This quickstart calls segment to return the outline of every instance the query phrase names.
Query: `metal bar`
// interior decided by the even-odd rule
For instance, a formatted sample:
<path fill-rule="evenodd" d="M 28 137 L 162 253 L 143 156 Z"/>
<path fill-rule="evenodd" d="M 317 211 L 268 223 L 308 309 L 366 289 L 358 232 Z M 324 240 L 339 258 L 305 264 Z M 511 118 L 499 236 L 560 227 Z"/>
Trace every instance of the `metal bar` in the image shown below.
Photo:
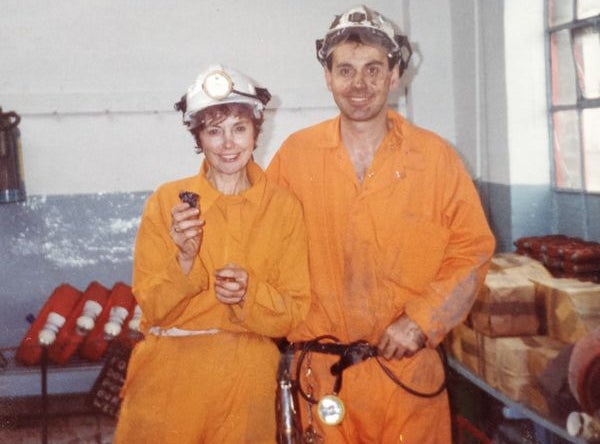
<path fill-rule="evenodd" d="M 580 444 L 586 444 L 586 441 L 579 439 L 568 434 L 564 427 L 561 427 L 548 419 L 543 417 L 526 406 L 511 399 L 501 392 L 488 385 L 487 383 L 474 374 L 453 357 L 448 357 L 448 365 L 455 371 L 469 381 L 493 397 L 501 402 L 506 406 L 519 412 L 528 419 L 541 426 L 571 443 Z"/>

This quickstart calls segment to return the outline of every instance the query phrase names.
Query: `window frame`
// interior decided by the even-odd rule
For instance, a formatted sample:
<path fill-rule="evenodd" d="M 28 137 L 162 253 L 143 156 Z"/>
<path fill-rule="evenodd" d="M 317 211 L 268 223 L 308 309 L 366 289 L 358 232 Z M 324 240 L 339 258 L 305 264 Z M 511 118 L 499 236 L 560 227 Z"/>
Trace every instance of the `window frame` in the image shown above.
<path fill-rule="evenodd" d="M 549 149 L 552 187 L 554 191 L 568 193 L 600 194 L 600 189 L 590 190 L 588 184 L 588 177 L 586 177 L 586 156 L 584 143 L 583 110 L 600 108 L 600 97 L 594 98 L 585 98 L 576 74 L 574 78 L 575 84 L 575 102 L 567 104 L 554 104 L 553 99 L 552 41 L 553 36 L 562 31 L 569 31 L 571 54 L 575 72 L 577 68 L 573 55 L 574 47 L 574 34 L 579 30 L 589 27 L 595 27 L 600 30 L 600 14 L 582 19 L 577 19 L 577 12 L 578 0 L 572 0 L 572 16 L 571 20 L 555 25 L 551 25 L 550 8 L 550 3 L 558 0 L 544 0 L 544 18 L 545 22 L 544 31 L 546 54 L 546 87 L 548 116 L 547 116 L 549 136 Z M 556 142 L 555 127 L 555 114 L 566 111 L 574 111 L 577 117 L 576 122 L 579 151 L 579 165 L 580 185 L 575 187 L 560 186 L 557 177 L 557 164 L 559 160 L 555 151 Z"/>

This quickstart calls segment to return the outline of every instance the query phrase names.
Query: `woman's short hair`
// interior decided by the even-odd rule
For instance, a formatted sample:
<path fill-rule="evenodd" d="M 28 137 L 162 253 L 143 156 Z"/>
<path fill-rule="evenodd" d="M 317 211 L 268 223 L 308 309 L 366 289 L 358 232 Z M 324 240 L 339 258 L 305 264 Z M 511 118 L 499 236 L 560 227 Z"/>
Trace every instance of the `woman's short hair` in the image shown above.
<path fill-rule="evenodd" d="M 193 130 L 194 135 L 198 138 L 198 134 L 208 126 L 218 124 L 222 122 L 230 116 L 241 117 L 246 117 L 252 121 L 254 129 L 254 136 L 256 140 L 260 132 L 264 118 L 262 113 L 257 117 L 254 111 L 254 107 L 248 104 L 242 103 L 224 103 L 210 106 L 200 111 L 195 118 L 195 120 L 201 123 Z"/>

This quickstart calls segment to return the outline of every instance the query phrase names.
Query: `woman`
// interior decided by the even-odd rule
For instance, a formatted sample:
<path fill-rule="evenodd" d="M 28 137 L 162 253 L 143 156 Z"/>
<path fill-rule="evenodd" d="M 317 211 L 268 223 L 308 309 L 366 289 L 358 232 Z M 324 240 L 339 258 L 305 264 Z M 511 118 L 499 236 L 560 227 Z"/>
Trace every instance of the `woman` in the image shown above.
<path fill-rule="evenodd" d="M 263 119 L 264 106 L 271 97 L 267 90 L 256 87 L 250 79 L 234 70 L 216 64 L 201 74 L 177 106 L 205 159 L 197 175 L 162 185 L 147 201 L 136 240 L 133 277 L 133 291 L 143 313 L 142 323 L 145 339 L 136 346 L 130 359 L 115 439 L 115 443 L 263 443 L 275 441 L 275 383 L 279 352 L 272 338 L 283 337 L 305 317 L 310 303 L 306 240 L 300 205 L 288 192 L 270 183 L 252 157 Z M 181 191 L 184 198 L 199 196 L 198 204 L 179 201 Z"/>

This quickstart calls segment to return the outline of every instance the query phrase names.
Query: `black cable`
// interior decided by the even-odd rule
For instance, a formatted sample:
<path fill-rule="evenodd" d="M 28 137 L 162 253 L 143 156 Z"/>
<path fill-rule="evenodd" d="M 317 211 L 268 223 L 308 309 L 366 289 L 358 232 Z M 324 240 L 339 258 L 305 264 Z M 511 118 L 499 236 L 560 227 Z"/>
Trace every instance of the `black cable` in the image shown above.
<path fill-rule="evenodd" d="M 377 362 L 384 372 L 392 381 L 398 385 L 403 389 L 409 393 L 416 396 L 426 398 L 431 398 L 436 396 L 443 392 L 446 388 L 447 382 L 447 363 L 446 356 L 441 346 L 437 346 L 436 350 L 440 356 L 442 363 L 444 371 L 444 378 L 442 382 L 439 387 L 435 390 L 431 392 L 421 392 L 409 387 L 397 378 L 390 369 L 383 364 L 379 358 L 380 357 L 375 357 Z"/>
<path fill-rule="evenodd" d="M 328 335 L 324 335 L 316 338 L 314 340 L 305 342 L 301 344 L 296 344 L 301 351 L 296 365 L 296 385 L 300 394 L 308 403 L 313 404 L 317 404 L 318 402 L 305 393 L 302 387 L 300 371 L 307 352 L 311 351 L 309 346 L 312 344 L 318 344 L 321 340 L 325 339 L 329 339 L 338 343 L 340 342 L 338 338 L 334 336 Z M 295 347 L 294 343 L 290 346 Z"/>
<path fill-rule="evenodd" d="M 338 350 L 332 351 L 326 351 L 327 346 L 337 344 L 323 344 L 319 343 L 324 339 L 332 340 L 343 348 L 349 346 L 341 344 L 337 337 L 329 335 L 326 335 L 315 338 L 314 340 L 298 344 L 291 344 L 292 347 L 296 346 L 301 351 L 296 365 L 296 385 L 300 394 L 305 400 L 311 404 L 317 404 L 318 402 L 306 393 L 302 387 L 301 376 L 301 368 L 307 353 L 311 351 L 332 354 L 338 354 L 343 358 L 343 353 Z M 374 356 L 378 364 L 384 372 L 393 382 L 412 395 L 425 398 L 431 398 L 440 394 L 446 389 L 448 369 L 447 359 L 443 348 L 440 344 L 436 349 L 442 362 L 444 377 L 443 381 L 437 389 L 431 392 L 422 392 L 408 386 L 401 381 L 388 367 L 383 364 L 378 356 Z M 341 389 L 341 376 L 344 366 L 337 375 L 334 391 Z"/>

